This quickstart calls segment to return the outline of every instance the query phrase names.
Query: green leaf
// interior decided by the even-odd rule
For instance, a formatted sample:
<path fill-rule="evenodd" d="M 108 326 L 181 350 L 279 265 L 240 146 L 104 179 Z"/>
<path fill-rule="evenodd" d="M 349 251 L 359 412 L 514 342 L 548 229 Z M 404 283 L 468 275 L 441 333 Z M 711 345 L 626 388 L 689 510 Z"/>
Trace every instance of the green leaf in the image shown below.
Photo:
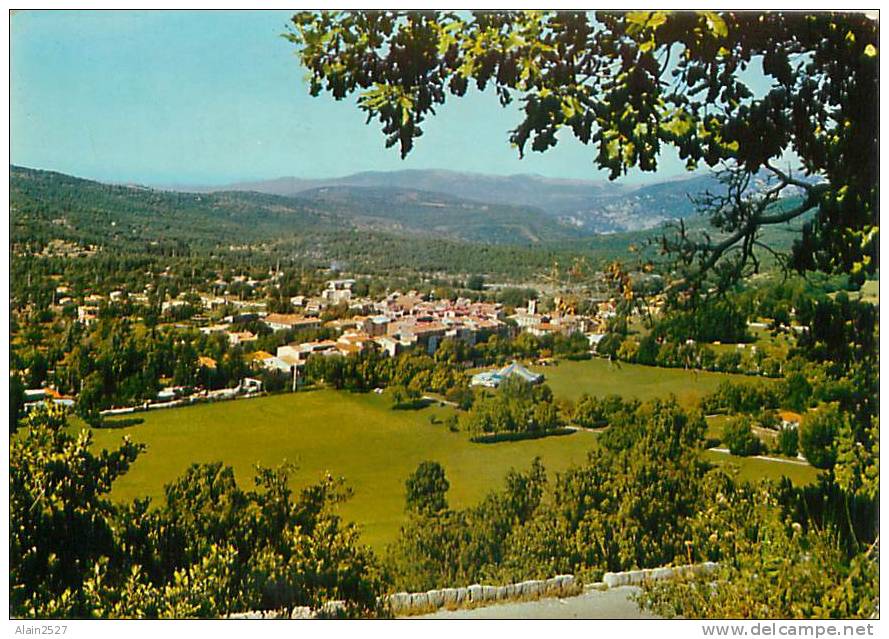
<path fill-rule="evenodd" d="M 656 11 L 652 13 L 650 18 L 649 18 L 647 26 L 653 30 L 657 29 L 660 26 L 667 22 L 667 11 Z"/>
<path fill-rule="evenodd" d="M 724 38 L 728 36 L 728 28 L 723 18 L 716 13 L 711 11 L 704 11 L 703 14 L 706 20 L 707 27 L 713 35 L 719 38 Z"/>

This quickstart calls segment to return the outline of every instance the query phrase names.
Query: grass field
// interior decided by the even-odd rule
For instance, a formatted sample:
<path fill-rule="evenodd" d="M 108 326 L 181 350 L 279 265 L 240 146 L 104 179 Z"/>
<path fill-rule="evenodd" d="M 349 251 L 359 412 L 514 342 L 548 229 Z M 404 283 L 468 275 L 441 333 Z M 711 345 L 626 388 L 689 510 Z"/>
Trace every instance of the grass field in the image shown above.
<path fill-rule="evenodd" d="M 729 419 L 728 415 L 714 415 L 706 418 L 706 426 L 705 437 L 714 439 L 721 440 L 724 428 Z"/>
<path fill-rule="evenodd" d="M 777 479 L 783 476 L 788 477 L 794 484 L 801 485 L 812 483 L 816 480 L 819 471 L 812 466 L 779 461 L 772 461 L 747 457 L 740 457 L 709 450 L 704 452 L 704 456 L 707 460 L 724 466 L 736 472 L 740 479 L 754 482 L 763 479 Z"/>
<path fill-rule="evenodd" d="M 362 524 L 365 541 L 379 550 L 396 536 L 403 518 L 404 481 L 423 459 L 441 462 L 450 481 L 449 502 L 454 507 L 473 505 L 494 488 L 500 488 L 508 468 L 526 469 L 537 454 L 551 472 L 585 460 L 586 452 L 595 445 L 595 435 L 585 432 L 526 441 L 479 444 L 470 443 L 465 433 L 452 433 L 442 424 L 429 424 L 429 415 L 444 416 L 452 409 L 435 406 L 415 411 L 392 411 L 388 397 L 329 391 L 313 391 L 137 414 L 145 422 L 131 427 L 94 430 L 96 447 L 115 447 L 125 434 L 149 448 L 114 486 L 113 499 L 126 500 L 139 496 L 162 497 L 164 485 L 183 473 L 192 462 L 222 461 L 234 468 L 241 486 L 251 487 L 254 463 L 273 466 L 287 460 L 299 465 L 292 484 L 299 487 L 317 479 L 326 471 L 345 477 L 355 494 L 340 510 L 345 518 Z"/>
<path fill-rule="evenodd" d="M 413 411 L 393 411 L 388 396 L 322 390 L 136 414 L 142 423 L 125 427 L 94 429 L 95 447 L 115 447 L 125 434 L 149 447 L 125 476 L 116 482 L 112 498 L 123 501 L 142 496 L 163 497 L 163 486 L 182 474 L 191 463 L 218 461 L 233 466 L 241 486 L 251 487 L 254 463 L 275 466 L 286 460 L 298 466 L 291 483 L 296 488 L 317 480 L 326 471 L 345 478 L 355 495 L 340 508 L 343 516 L 362 525 L 365 541 L 379 550 L 395 538 L 404 517 L 404 481 L 423 459 L 441 462 L 451 484 L 448 501 L 456 508 L 478 503 L 489 491 L 500 487 L 509 468 L 525 469 L 538 454 L 551 473 L 583 461 L 588 450 L 596 446 L 596 435 L 588 432 L 523 441 L 484 444 L 470 443 L 465 433 L 451 433 L 441 422 L 453 409 L 436 405 Z M 543 369 L 556 395 L 575 398 L 584 392 L 599 395 L 615 393 L 645 400 L 673 392 L 684 405 L 691 405 L 729 375 L 619 364 L 596 359 L 582 362 L 565 361 Z M 815 472 L 806 467 L 707 453 L 715 462 L 739 464 L 742 478 L 778 477 L 786 473 L 796 481 L 812 481 Z M 431 415 L 440 423 L 430 424 Z"/>
<path fill-rule="evenodd" d="M 674 394 L 682 405 L 688 407 L 694 406 L 703 396 L 713 391 L 724 380 L 752 381 L 757 378 L 739 375 L 646 366 L 594 358 L 590 360 L 576 361 L 562 360 L 556 366 L 542 367 L 533 367 L 533 371 L 545 374 L 545 381 L 552 389 L 556 396 L 576 399 L 583 393 L 598 396 L 616 394 L 626 397 L 635 397 L 642 401 Z"/>

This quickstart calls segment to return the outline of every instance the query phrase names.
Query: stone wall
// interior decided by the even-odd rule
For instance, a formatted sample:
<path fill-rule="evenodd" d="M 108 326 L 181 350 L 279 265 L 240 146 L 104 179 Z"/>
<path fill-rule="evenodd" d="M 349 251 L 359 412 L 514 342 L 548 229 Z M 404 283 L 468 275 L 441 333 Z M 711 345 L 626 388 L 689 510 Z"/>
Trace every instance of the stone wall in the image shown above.
<path fill-rule="evenodd" d="M 535 599 L 543 597 L 557 597 L 578 595 L 582 587 L 573 575 L 560 575 L 546 580 L 530 580 L 503 586 L 496 586 L 475 584 L 465 587 L 440 589 L 414 593 L 401 592 L 389 596 L 387 601 L 394 616 L 406 616 L 427 613 L 443 608 L 461 608 L 472 607 L 510 600 Z"/>
<path fill-rule="evenodd" d="M 669 579 L 682 576 L 684 577 L 710 574 L 715 570 L 718 564 L 711 562 L 705 562 L 699 564 L 638 570 L 613 573 L 606 573 L 603 577 L 603 584 L 609 588 L 624 586 L 637 586 L 647 581 L 655 581 Z"/>
<path fill-rule="evenodd" d="M 228 619 L 273 619 L 277 620 L 288 619 L 305 619 L 336 618 L 342 610 L 343 606 L 343 601 L 329 601 L 324 604 L 319 611 L 306 606 L 295 607 L 288 616 L 284 611 L 275 610 L 257 611 L 251 611 L 239 613 L 233 613 L 227 616 Z"/>
<path fill-rule="evenodd" d="M 414 593 L 401 592 L 390 595 L 384 598 L 393 616 L 410 616 L 429 613 L 442 608 L 454 609 L 478 607 L 502 601 L 529 600 L 547 597 L 566 597 L 580 594 L 583 588 L 574 575 L 567 574 L 543 580 L 531 580 L 500 586 L 474 584 L 466 587 L 446 588 Z M 625 586 L 639 586 L 646 582 L 711 574 L 719 565 L 711 561 L 699 564 L 628 571 L 604 574 L 603 581 L 587 586 L 591 588 L 613 588 Z M 279 611 L 258 611 L 230 614 L 229 619 L 308 619 L 336 617 L 342 606 L 342 602 L 332 601 L 325 603 L 321 610 L 315 611 L 307 607 L 296 607 L 289 616 Z"/>

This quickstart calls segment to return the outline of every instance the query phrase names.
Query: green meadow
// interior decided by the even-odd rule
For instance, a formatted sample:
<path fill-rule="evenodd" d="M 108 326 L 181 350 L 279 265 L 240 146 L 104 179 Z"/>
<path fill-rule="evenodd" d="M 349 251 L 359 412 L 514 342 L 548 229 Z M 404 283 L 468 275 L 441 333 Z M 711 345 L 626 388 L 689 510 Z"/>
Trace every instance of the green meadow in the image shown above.
<path fill-rule="evenodd" d="M 740 479 L 754 482 L 765 478 L 774 480 L 786 475 L 795 485 L 802 485 L 815 482 L 819 471 L 810 465 L 791 462 L 769 460 L 752 457 L 739 457 L 724 453 L 709 450 L 704 452 L 704 459 L 722 465 L 731 473 L 736 473 Z"/>
<path fill-rule="evenodd" d="M 732 379 L 744 382 L 759 379 L 741 375 L 648 366 L 595 358 L 581 361 L 562 360 L 552 367 L 533 367 L 533 371 L 545 374 L 545 381 L 552 389 L 556 396 L 576 399 L 583 393 L 598 396 L 613 394 L 629 397 L 635 397 L 643 402 L 658 397 L 666 397 L 671 394 L 675 395 L 680 404 L 686 407 L 694 407 L 703 396 L 715 390 L 723 380 Z"/>
<path fill-rule="evenodd" d="M 296 488 L 317 480 L 325 471 L 345 478 L 355 495 L 341 507 L 341 515 L 362 525 L 365 541 L 378 549 L 394 539 L 404 518 L 404 481 L 421 461 L 429 459 L 442 463 L 450 482 L 449 501 L 452 506 L 461 507 L 478 503 L 490 490 L 500 487 L 509 468 L 525 469 L 538 454 L 551 472 L 585 460 L 586 452 L 595 445 L 595 435 L 585 432 L 533 440 L 487 444 L 471 443 L 464 432 L 450 432 L 440 421 L 451 409 L 435 406 L 418 410 L 392 411 L 389 397 L 322 390 L 136 414 L 145 422 L 130 427 L 94 429 L 96 447 L 116 446 L 124 434 L 149 446 L 127 474 L 116 482 L 112 497 L 121 501 L 140 496 L 162 497 L 164 485 L 183 473 L 192 462 L 221 461 L 233 467 L 241 486 L 251 486 L 254 463 L 273 467 L 286 460 L 298 466 L 291 483 Z M 439 418 L 439 423 L 430 424 L 430 415 Z"/>
<path fill-rule="evenodd" d="M 326 472 L 343 477 L 355 494 L 340 509 L 342 516 L 361 525 L 365 542 L 380 550 L 395 538 L 404 517 L 404 481 L 423 459 L 442 463 L 450 482 L 449 501 L 454 508 L 476 504 L 490 491 L 500 487 L 509 468 L 526 469 L 535 456 L 540 456 L 551 474 L 583 461 L 596 442 L 596 435 L 589 431 L 531 440 L 482 444 L 470 442 L 464 432 L 450 432 L 442 421 L 453 409 L 436 405 L 417 410 L 392 410 L 389 396 L 319 390 L 141 413 L 109 421 L 109 428 L 93 429 L 95 446 L 102 449 L 118 445 L 124 435 L 148 447 L 125 476 L 116 482 L 112 497 L 120 501 L 146 496 L 162 500 L 164 485 L 181 475 L 191 463 L 220 461 L 233 467 L 241 486 L 251 487 L 254 465 L 275 466 L 287 460 L 298 467 L 292 476 L 292 486 L 297 489 L 319 479 Z M 601 395 L 616 393 L 645 400 L 674 393 L 684 405 L 691 405 L 717 385 L 724 375 L 593 361 L 567 362 L 543 369 L 556 395 L 575 398 L 584 392 Z M 778 477 L 787 472 L 794 481 L 812 481 L 813 468 L 707 453 L 714 462 L 739 464 L 743 478 Z"/>

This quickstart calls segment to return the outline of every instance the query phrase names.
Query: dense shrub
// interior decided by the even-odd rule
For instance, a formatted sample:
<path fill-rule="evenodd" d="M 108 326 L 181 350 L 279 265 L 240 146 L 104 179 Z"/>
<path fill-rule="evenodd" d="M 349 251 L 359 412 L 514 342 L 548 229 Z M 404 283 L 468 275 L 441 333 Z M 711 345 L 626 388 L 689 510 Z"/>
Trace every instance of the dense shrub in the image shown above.
<path fill-rule="evenodd" d="M 756 413 L 766 409 L 775 409 L 779 407 L 779 401 L 780 397 L 775 385 L 762 382 L 739 383 L 727 380 L 720 383 L 716 390 L 702 399 L 702 408 L 707 414 L 724 412 L 733 413 Z"/>
<path fill-rule="evenodd" d="M 405 483 L 406 493 L 406 507 L 408 511 L 424 514 L 432 514 L 447 509 L 446 493 L 450 485 L 440 464 L 432 461 L 423 461 Z"/>
<path fill-rule="evenodd" d="M 501 432 L 521 433 L 540 433 L 555 430 L 564 425 L 564 419 L 553 401 L 552 392 L 547 385 L 533 385 L 517 377 L 511 377 L 500 384 L 499 388 L 491 396 L 485 391 L 481 391 L 474 401 L 471 409 L 461 417 L 460 421 L 463 429 L 469 432 L 473 438 Z"/>
<path fill-rule="evenodd" d="M 572 413 L 572 423 L 583 428 L 598 428 L 608 425 L 612 417 L 621 411 L 631 413 L 638 408 L 638 402 L 632 399 L 625 401 L 618 395 L 609 395 L 603 398 L 592 396 L 585 393 L 577 400 Z"/>
<path fill-rule="evenodd" d="M 808 408 L 813 392 L 812 387 L 805 375 L 800 371 L 794 371 L 787 374 L 782 384 L 781 390 L 783 397 L 783 402 L 786 407 L 794 411 L 803 412 Z"/>
<path fill-rule="evenodd" d="M 357 527 L 342 522 L 333 507 L 350 495 L 340 481 L 328 476 L 294 497 L 289 486 L 288 468 L 256 469 L 255 490 L 242 490 L 236 483 L 233 470 L 220 464 L 193 464 L 183 476 L 166 486 L 164 499 L 153 509 L 146 498 L 120 507 L 107 498 L 117 478 L 125 474 L 144 447 L 125 440 L 117 450 L 94 453 L 88 431 L 75 436 L 65 429 L 66 415 L 55 406 L 34 410 L 26 421 L 27 432 L 10 443 L 10 613 L 16 617 L 38 618 L 145 617 L 215 617 L 247 609 L 288 610 L 297 605 L 318 608 L 327 600 L 344 600 L 346 616 L 374 615 L 385 584 L 373 553 L 359 542 Z"/>
<path fill-rule="evenodd" d="M 741 416 L 730 420 L 725 424 L 722 434 L 722 442 L 729 450 L 734 455 L 744 456 L 757 455 L 761 450 L 762 446 L 760 441 L 753 432 L 751 422 L 749 418 L 745 416 Z"/>
<path fill-rule="evenodd" d="M 654 327 L 655 334 L 673 342 L 682 343 L 689 339 L 699 342 L 708 342 L 721 341 L 725 343 L 745 342 L 749 340 L 746 323 L 747 317 L 735 304 L 727 300 L 707 301 L 694 309 L 671 312 Z"/>
<path fill-rule="evenodd" d="M 812 466 L 822 469 L 832 468 L 837 458 L 836 439 L 842 424 L 843 417 L 834 405 L 828 405 L 808 414 L 804 424 L 800 427 L 799 446 L 803 454 Z"/>
<path fill-rule="evenodd" d="M 601 339 L 596 347 L 596 353 L 604 357 L 615 358 L 623 342 L 623 337 L 620 333 L 610 332 Z"/>
<path fill-rule="evenodd" d="M 797 428 L 785 427 L 779 431 L 777 439 L 777 449 L 780 454 L 790 457 L 797 457 L 799 450 L 799 434 Z"/>

